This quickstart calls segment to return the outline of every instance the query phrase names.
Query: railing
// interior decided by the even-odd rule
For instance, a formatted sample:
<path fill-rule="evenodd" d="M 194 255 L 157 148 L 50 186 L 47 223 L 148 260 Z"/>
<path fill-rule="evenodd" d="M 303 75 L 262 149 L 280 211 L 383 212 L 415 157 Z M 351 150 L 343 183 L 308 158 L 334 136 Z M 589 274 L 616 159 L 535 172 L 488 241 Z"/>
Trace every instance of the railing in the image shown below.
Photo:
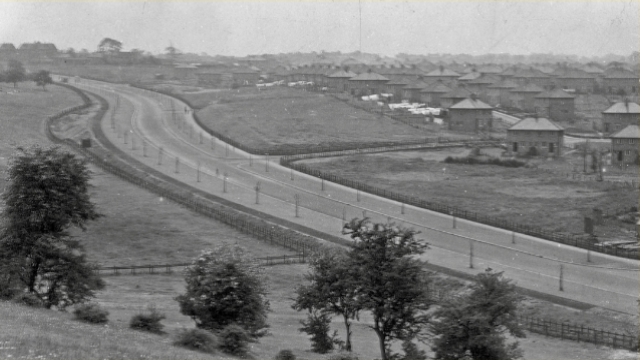
<path fill-rule="evenodd" d="M 552 241 L 595 251 L 633 259 L 640 259 L 640 251 L 631 249 L 608 249 L 596 246 L 595 242 L 586 236 L 569 235 L 550 231 L 539 227 L 526 225 L 471 211 L 466 210 L 440 203 L 433 202 L 381 188 L 362 182 L 346 178 L 311 168 L 303 164 L 296 163 L 296 161 L 313 158 L 332 156 L 350 155 L 367 152 L 366 149 L 358 152 L 350 151 L 337 151 L 325 153 L 284 156 L 279 159 L 281 165 L 312 176 L 393 200 L 406 204 L 477 222 L 522 234 L 529 235 Z"/>

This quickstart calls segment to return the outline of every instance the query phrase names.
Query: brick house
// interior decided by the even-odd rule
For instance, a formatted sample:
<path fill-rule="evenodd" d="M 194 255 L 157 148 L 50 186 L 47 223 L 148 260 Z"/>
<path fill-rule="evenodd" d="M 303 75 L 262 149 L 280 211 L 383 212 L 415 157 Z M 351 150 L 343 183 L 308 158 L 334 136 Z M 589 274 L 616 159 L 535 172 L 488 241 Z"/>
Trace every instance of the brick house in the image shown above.
<path fill-rule="evenodd" d="M 432 84 L 428 85 L 420 90 L 420 101 L 428 104 L 429 106 L 434 107 L 442 106 L 442 96 L 447 93 L 451 92 L 451 88 L 445 85 L 442 81 L 438 80 L 438 81 Z"/>
<path fill-rule="evenodd" d="M 385 88 L 385 84 L 389 81 L 389 79 L 379 74 L 372 72 L 370 68 L 368 71 L 360 74 L 356 76 L 349 79 L 348 82 L 352 94 L 358 96 L 365 96 L 374 94 L 378 94 L 383 92 Z"/>
<path fill-rule="evenodd" d="M 575 97 L 560 89 L 549 91 L 547 91 L 535 96 L 535 102 L 536 112 L 541 115 L 548 117 L 556 121 L 568 121 L 574 119 L 575 115 Z"/>
<path fill-rule="evenodd" d="M 562 151 L 564 134 L 564 129 L 548 118 L 541 118 L 529 117 L 519 121 L 507 130 L 507 137 L 508 151 L 513 154 L 525 155 L 529 153 L 533 147 L 537 154 L 547 157 L 551 156 L 558 157 L 562 155 Z"/>
<path fill-rule="evenodd" d="M 499 77 L 495 75 L 482 75 L 482 76 L 468 82 L 467 85 L 467 89 L 472 92 L 476 94 L 482 101 L 489 102 L 488 90 L 488 86 L 489 86 L 500 81 Z"/>
<path fill-rule="evenodd" d="M 461 75 L 454 71 L 444 68 L 444 66 L 440 66 L 439 68 L 428 73 L 423 77 L 427 83 L 432 83 L 441 80 L 445 85 L 450 86 L 454 86 L 457 84 L 457 80 Z"/>
<path fill-rule="evenodd" d="M 544 91 L 541 87 L 532 83 L 528 83 L 530 84 L 523 85 L 511 90 L 511 106 L 520 109 L 527 112 L 535 112 L 535 97 Z"/>
<path fill-rule="evenodd" d="M 613 68 L 605 71 L 602 81 L 603 87 L 606 93 L 612 94 L 616 94 L 622 91 L 626 94 L 638 94 L 639 80 L 639 76 L 633 72 L 623 68 Z"/>
<path fill-rule="evenodd" d="M 403 99 L 413 102 L 420 102 L 422 98 L 422 95 L 421 91 L 430 85 L 421 78 L 418 79 L 413 81 L 407 85 L 403 89 Z"/>
<path fill-rule="evenodd" d="M 396 80 L 391 80 L 385 84 L 385 92 L 393 95 L 392 100 L 394 102 L 399 102 L 402 100 L 403 92 L 403 88 L 411 82 L 410 80 L 406 79 L 394 79 Z"/>
<path fill-rule="evenodd" d="M 603 112 L 603 131 L 606 136 L 621 130 L 629 125 L 638 125 L 640 121 L 640 105 L 628 101 L 628 99 L 623 102 L 617 102 Z"/>
<path fill-rule="evenodd" d="M 519 86 L 511 80 L 504 80 L 497 83 L 492 84 L 487 86 L 487 97 L 488 103 L 494 106 L 500 105 L 502 107 L 511 107 L 511 91 Z"/>
<path fill-rule="evenodd" d="M 638 156 L 640 139 L 640 130 L 638 125 L 630 125 L 611 136 L 612 165 L 621 166 L 632 164 L 637 164 L 638 160 Z"/>
<path fill-rule="evenodd" d="M 597 85 L 596 80 L 597 76 L 580 69 L 568 68 L 563 67 L 556 70 L 551 76 L 555 76 L 554 82 L 556 87 L 566 89 L 573 89 L 578 93 L 592 93 Z"/>
<path fill-rule="evenodd" d="M 537 69 L 531 67 L 526 69 L 522 69 L 515 72 L 512 78 L 512 80 L 519 84 L 523 86 L 529 84 L 534 84 L 543 89 L 547 89 L 551 87 L 552 84 L 551 77 L 547 74 Z"/>
<path fill-rule="evenodd" d="M 449 107 L 449 124 L 448 129 L 454 131 L 471 132 L 490 131 L 493 126 L 493 118 L 492 114 L 493 108 L 489 105 L 479 100 L 473 94 L 472 97 L 461 101 Z"/>
<path fill-rule="evenodd" d="M 352 78 L 357 76 L 357 74 L 348 70 L 348 68 L 344 70 L 339 70 L 334 72 L 327 77 L 329 87 L 337 91 L 344 92 L 348 92 L 349 90 L 348 80 Z"/>
<path fill-rule="evenodd" d="M 462 86 L 460 86 L 440 96 L 440 106 L 443 108 L 448 108 L 455 104 L 460 102 L 467 98 L 469 98 L 474 94 L 469 90 Z"/>

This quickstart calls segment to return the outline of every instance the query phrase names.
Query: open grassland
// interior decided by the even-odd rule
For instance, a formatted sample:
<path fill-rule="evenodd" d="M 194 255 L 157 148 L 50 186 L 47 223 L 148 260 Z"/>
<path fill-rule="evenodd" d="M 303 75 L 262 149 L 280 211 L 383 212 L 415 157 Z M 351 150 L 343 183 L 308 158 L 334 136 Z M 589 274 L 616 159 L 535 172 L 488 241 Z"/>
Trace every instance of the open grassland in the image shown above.
<path fill-rule="evenodd" d="M 467 156 L 469 149 L 457 148 L 430 151 L 397 152 L 307 160 L 302 162 L 315 169 L 428 201 L 445 204 L 472 212 L 476 212 L 521 224 L 540 227 L 557 232 L 582 234 L 584 228 L 583 217 L 592 215 L 593 208 L 598 207 L 607 212 L 623 211 L 638 205 L 638 191 L 607 183 L 571 181 L 559 172 L 532 167 L 509 168 L 492 165 L 447 164 L 442 162 L 446 156 Z M 609 236 L 617 235 L 614 228 L 606 230 Z M 553 160 L 543 165 L 550 168 Z M 496 149 L 492 155 L 499 155 L 500 150 Z M 627 233 L 622 228 L 616 231 Z M 564 163 L 560 159 L 558 167 Z"/>
<path fill-rule="evenodd" d="M 228 91 L 224 95 L 220 94 L 217 103 L 196 112 L 204 125 L 253 148 L 277 148 L 284 145 L 328 146 L 353 142 L 380 142 L 418 140 L 434 135 L 424 130 L 419 130 L 394 120 L 357 109 L 344 103 L 321 94 L 280 87 L 259 91 L 255 88 L 244 88 Z"/>

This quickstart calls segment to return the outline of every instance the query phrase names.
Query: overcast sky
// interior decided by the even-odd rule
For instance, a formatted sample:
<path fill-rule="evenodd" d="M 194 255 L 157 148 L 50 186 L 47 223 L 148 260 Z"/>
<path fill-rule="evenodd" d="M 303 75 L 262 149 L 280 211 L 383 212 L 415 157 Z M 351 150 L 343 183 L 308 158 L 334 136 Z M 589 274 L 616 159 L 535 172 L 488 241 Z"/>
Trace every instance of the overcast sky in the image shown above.
<path fill-rule="evenodd" d="M 350 52 L 356 50 L 394 56 L 398 53 L 445 53 L 460 54 L 507 53 L 518 54 L 541 53 L 573 54 L 590 56 L 610 53 L 626 55 L 640 48 L 640 1 L 604 1 L 566 0 L 560 1 L 373 1 L 244 1 L 50 1 L 30 2 L 19 0 L 0 0 L 0 42 L 10 42 L 17 46 L 22 43 L 35 41 L 52 42 L 62 49 L 69 48 L 95 50 L 101 39 L 108 37 L 122 41 L 125 50 L 137 48 L 156 53 L 162 52 L 170 43 L 184 52 L 235 55 L 289 52 L 334 51 Z"/>

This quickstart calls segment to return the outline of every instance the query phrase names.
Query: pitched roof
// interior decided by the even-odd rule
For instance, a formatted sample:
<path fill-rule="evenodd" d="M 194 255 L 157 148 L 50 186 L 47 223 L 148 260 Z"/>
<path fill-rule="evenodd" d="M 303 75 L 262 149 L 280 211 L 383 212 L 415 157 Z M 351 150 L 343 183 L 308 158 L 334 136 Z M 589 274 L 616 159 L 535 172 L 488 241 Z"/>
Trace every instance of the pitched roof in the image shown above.
<path fill-rule="evenodd" d="M 518 87 L 510 91 L 513 92 L 529 92 L 540 93 L 544 91 L 543 89 L 536 85 L 532 83 L 530 83 L 523 86 Z"/>
<path fill-rule="evenodd" d="M 572 99 L 576 98 L 572 95 L 560 89 L 554 89 L 556 90 L 546 91 L 536 96 L 536 98 L 547 99 Z"/>
<path fill-rule="evenodd" d="M 422 93 L 439 93 L 443 94 L 447 93 L 451 91 L 451 88 L 439 81 L 436 82 L 431 84 L 429 84 L 420 91 Z"/>
<path fill-rule="evenodd" d="M 636 125 L 628 125 L 628 126 L 616 133 L 612 135 L 611 134 L 611 138 L 620 138 L 635 139 L 639 139 L 640 137 L 640 128 Z"/>
<path fill-rule="evenodd" d="M 488 88 L 494 88 L 513 89 L 518 88 L 518 84 L 517 84 L 514 82 L 509 80 L 505 80 L 500 82 L 499 82 L 489 85 Z"/>
<path fill-rule="evenodd" d="M 406 85 L 410 83 L 411 81 L 405 78 L 401 78 L 401 79 L 390 80 L 386 85 Z"/>
<path fill-rule="evenodd" d="M 560 126 L 551 120 L 547 118 L 540 118 L 528 117 L 521 120 L 509 128 L 508 130 L 525 130 L 548 131 L 562 131 L 565 129 Z"/>
<path fill-rule="evenodd" d="M 424 76 L 433 77 L 460 77 L 460 74 L 451 70 L 447 69 L 443 67 L 439 67 L 439 68 L 428 73 Z"/>
<path fill-rule="evenodd" d="M 499 81 L 499 80 L 496 76 L 492 75 L 484 75 L 468 82 L 470 84 L 492 84 Z"/>
<path fill-rule="evenodd" d="M 462 99 L 470 97 L 473 93 L 467 89 L 463 87 L 458 87 L 441 96 L 441 98 L 449 98 L 453 99 L 458 98 L 462 98 Z"/>
<path fill-rule="evenodd" d="M 632 102 L 617 102 L 603 112 L 603 114 L 618 114 L 623 113 L 636 114 L 640 114 L 640 105 Z"/>
<path fill-rule="evenodd" d="M 424 89 L 430 86 L 429 84 L 421 80 L 416 80 L 403 87 L 406 90 L 419 90 Z"/>
<path fill-rule="evenodd" d="M 449 109 L 464 109 L 485 110 L 492 110 L 493 108 L 489 105 L 477 99 L 467 98 L 451 106 Z"/>
<path fill-rule="evenodd" d="M 547 78 L 550 76 L 537 69 L 530 67 L 530 68 L 517 71 L 513 76 L 517 78 Z"/>
<path fill-rule="evenodd" d="M 481 66 L 477 71 L 483 74 L 499 74 L 504 70 L 498 65 L 484 65 L 486 66 Z"/>
<path fill-rule="evenodd" d="M 606 71 L 605 72 L 605 76 L 603 77 L 610 79 L 638 79 L 638 75 L 626 69 L 616 68 L 612 69 L 610 69 Z"/>
<path fill-rule="evenodd" d="M 353 81 L 389 81 L 389 79 L 379 74 L 372 72 L 364 72 L 348 80 Z"/>
<path fill-rule="evenodd" d="M 595 75 L 580 69 L 568 68 L 570 69 L 564 69 L 558 74 L 558 78 L 571 79 L 595 79 Z"/>
<path fill-rule="evenodd" d="M 482 76 L 482 74 L 478 72 L 474 71 L 472 71 L 458 78 L 459 81 L 465 81 L 474 80 Z"/>
<path fill-rule="evenodd" d="M 328 77 L 333 78 L 352 78 L 356 76 L 357 76 L 357 74 L 351 71 L 339 70 L 328 76 Z"/>

